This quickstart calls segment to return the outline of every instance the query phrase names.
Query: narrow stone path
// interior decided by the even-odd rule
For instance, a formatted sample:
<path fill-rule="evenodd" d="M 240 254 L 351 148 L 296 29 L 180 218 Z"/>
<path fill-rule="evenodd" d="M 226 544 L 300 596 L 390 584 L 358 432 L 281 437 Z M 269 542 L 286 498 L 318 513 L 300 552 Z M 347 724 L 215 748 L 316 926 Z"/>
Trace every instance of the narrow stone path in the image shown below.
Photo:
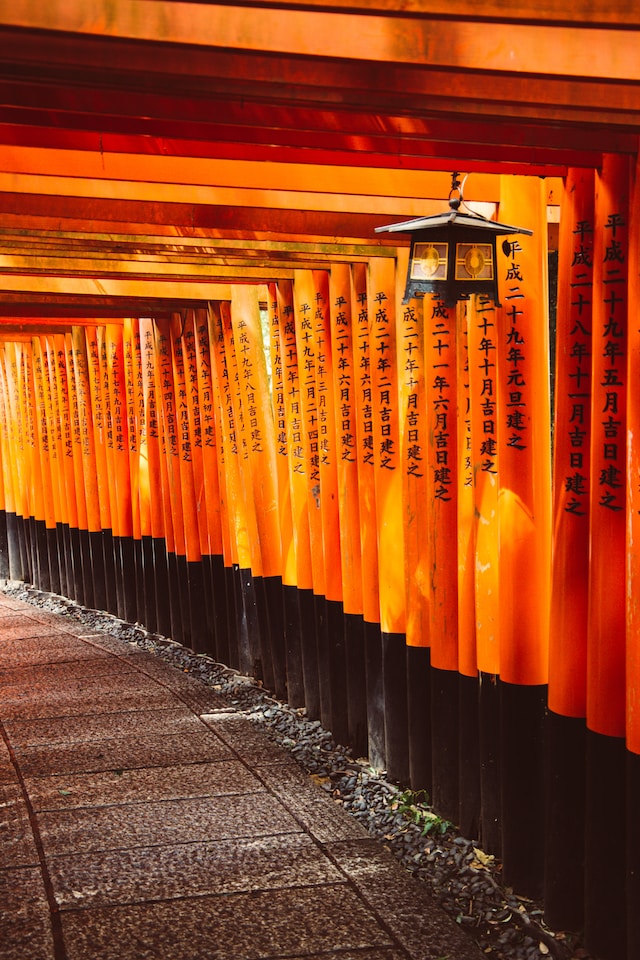
<path fill-rule="evenodd" d="M 424 885 L 411 879 L 392 857 L 300 770 L 292 759 L 220 696 L 136 646 L 87 628 L 0 594 L 0 960 L 147 960 L 280 960 L 478 960 L 481 952 L 434 902 Z"/>

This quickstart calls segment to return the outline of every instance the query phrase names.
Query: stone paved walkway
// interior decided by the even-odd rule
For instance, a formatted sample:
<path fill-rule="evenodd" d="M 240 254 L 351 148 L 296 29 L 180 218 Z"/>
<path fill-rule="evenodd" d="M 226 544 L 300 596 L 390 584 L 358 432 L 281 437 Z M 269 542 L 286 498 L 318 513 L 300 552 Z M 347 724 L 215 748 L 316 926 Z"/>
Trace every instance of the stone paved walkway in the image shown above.
<path fill-rule="evenodd" d="M 150 654 L 103 633 L 84 634 L 81 626 L 0 594 L 0 960 L 238 960 L 264 958 L 296 960 L 478 960 L 481 952 L 432 901 L 425 887 L 413 879 L 283 752 L 213 691 Z"/>

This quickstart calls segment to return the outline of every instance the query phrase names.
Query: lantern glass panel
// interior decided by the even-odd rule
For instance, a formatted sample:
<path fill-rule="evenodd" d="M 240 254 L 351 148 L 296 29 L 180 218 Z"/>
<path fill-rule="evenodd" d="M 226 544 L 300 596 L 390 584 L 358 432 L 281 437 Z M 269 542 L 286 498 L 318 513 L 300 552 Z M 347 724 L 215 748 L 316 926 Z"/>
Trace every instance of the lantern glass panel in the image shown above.
<path fill-rule="evenodd" d="M 455 279 L 459 281 L 481 281 L 486 280 L 490 281 L 494 279 L 494 260 L 492 243 L 470 243 L 466 242 L 456 244 L 456 258 Z"/>
<path fill-rule="evenodd" d="M 411 280 L 433 281 L 440 280 L 445 281 L 447 276 L 448 242 L 415 242 L 413 249 L 411 263 Z"/>

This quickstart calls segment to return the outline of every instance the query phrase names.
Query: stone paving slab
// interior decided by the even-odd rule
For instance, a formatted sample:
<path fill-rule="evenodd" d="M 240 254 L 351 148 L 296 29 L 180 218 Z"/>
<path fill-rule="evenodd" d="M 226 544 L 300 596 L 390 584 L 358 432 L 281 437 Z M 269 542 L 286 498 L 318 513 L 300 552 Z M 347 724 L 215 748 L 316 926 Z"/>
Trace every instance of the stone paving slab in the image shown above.
<path fill-rule="evenodd" d="M 151 729 L 156 728 L 168 737 L 178 734 L 201 733 L 204 729 L 203 724 L 186 707 L 175 703 L 169 708 L 112 713 L 89 713 L 91 702 L 86 702 L 84 715 L 71 717 L 67 716 L 25 720 L 9 720 L 4 725 L 10 741 L 14 747 L 63 744 L 67 745 L 116 739 L 120 737 L 142 738 Z M 101 705 L 96 704 L 94 709 L 99 710 Z"/>
<path fill-rule="evenodd" d="M 49 867 L 55 899 L 62 908 L 127 904 L 198 896 L 315 885 L 332 882 L 345 882 L 344 876 L 328 857 L 320 855 L 313 841 L 302 833 L 275 836 L 177 844 L 158 847 L 137 846 L 130 849 L 50 858 Z"/>
<path fill-rule="evenodd" d="M 2 638 L 0 645 L 0 669 L 14 668 L 23 665 L 43 664 L 59 661 L 70 661 L 76 658 L 86 659 L 108 657 L 109 653 L 101 648 L 84 643 L 79 638 L 67 633 L 43 633 L 41 625 L 36 625 L 34 633 L 26 638 Z"/>
<path fill-rule="evenodd" d="M 13 869 L 0 869 L 0 957 L 4 960 L 55 960 L 49 905 L 45 893 L 40 867 Z"/>
<path fill-rule="evenodd" d="M 39 816 L 40 832 L 45 853 L 48 857 L 77 852 L 101 851 L 147 845 L 192 842 L 298 832 L 302 829 L 276 799 L 266 792 L 225 797 L 203 797 L 77 809 L 69 811 L 44 811 Z"/>
<path fill-rule="evenodd" d="M 227 707 L 226 711 L 213 714 L 201 714 L 202 721 L 219 736 L 229 747 L 242 755 L 244 762 L 251 766 L 258 764 L 282 763 L 286 755 L 278 745 L 267 739 L 263 731 L 241 714 L 229 712 Z"/>
<path fill-rule="evenodd" d="M 425 885 L 400 869 L 389 851 L 373 838 L 367 837 L 361 840 L 329 843 L 326 848 L 336 863 L 346 874 L 367 902 L 412 956 L 433 960 L 450 955 L 455 948 L 455 960 L 473 960 L 479 956 L 479 950 L 455 923 L 443 926 L 438 909 Z"/>
<path fill-rule="evenodd" d="M 289 760 L 270 766 L 257 766 L 256 772 L 267 788 L 274 792 L 289 811 L 318 842 L 325 843 L 331 840 L 350 839 L 361 839 L 367 836 L 366 831 L 357 821 L 328 798 L 327 793 L 322 789 L 293 761 Z"/>
<path fill-rule="evenodd" d="M 372 915 L 355 892 L 342 884 L 260 891 L 128 906 L 62 912 L 62 925 L 69 960 L 157 960 L 158 956 L 180 960 L 256 960 L 333 952 L 395 945 L 391 937 Z"/>
<path fill-rule="evenodd" d="M 6 684 L 1 687 L 2 713 L 7 720 L 33 720 L 41 718 L 78 716 L 87 714 L 87 700 L 103 713 L 113 713 L 164 707 L 168 709 L 175 707 L 175 696 L 151 679 L 137 673 L 130 677 L 117 674 L 85 679 L 68 679 L 54 689 L 43 680 L 39 683 Z"/>
<path fill-rule="evenodd" d="M 53 690 L 67 681 L 85 678 L 95 678 L 131 674 L 131 666 L 124 661 L 113 657 L 91 657 L 91 649 L 87 646 L 89 657 L 50 663 L 30 664 L 0 668 L 0 696 L 5 687 L 21 686 L 27 690 L 37 685 L 49 684 Z M 1 623 L 0 625 L 0 645 L 1 641 Z"/>
<path fill-rule="evenodd" d="M 16 783 L 0 785 L 0 865 L 4 868 L 22 866 L 39 865 L 39 859 L 29 818 L 29 812 L 20 786 Z"/>
<path fill-rule="evenodd" d="M 26 779 L 25 784 L 33 809 L 37 812 L 47 810 L 68 810 L 77 807 L 93 807 L 136 802 L 140 803 L 193 797 L 226 796 L 241 793 L 258 792 L 265 789 L 263 783 L 250 773 L 239 760 L 220 760 L 215 762 L 208 762 L 139 769 L 101 772 L 75 775 L 71 774 Z"/>
<path fill-rule="evenodd" d="M 175 734 L 169 736 L 164 732 L 150 732 L 139 738 L 124 737 L 107 740 L 69 745 L 64 743 L 40 746 L 16 746 L 15 751 L 25 777 L 43 776 L 57 774 L 91 772 L 170 765 L 178 763 L 196 763 L 231 758 L 232 754 L 228 747 L 209 730 L 201 733 Z"/>

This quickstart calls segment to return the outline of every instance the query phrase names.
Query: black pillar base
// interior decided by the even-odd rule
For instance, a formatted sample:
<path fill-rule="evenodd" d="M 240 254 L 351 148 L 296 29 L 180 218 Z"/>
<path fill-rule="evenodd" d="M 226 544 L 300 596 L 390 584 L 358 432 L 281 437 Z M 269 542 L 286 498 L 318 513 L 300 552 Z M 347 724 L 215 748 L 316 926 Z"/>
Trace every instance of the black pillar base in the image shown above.
<path fill-rule="evenodd" d="M 366 757 L 368 749 L 367 726 L 367 701 L 364 632 L 364 622 L 362 616 L 354 614 L 344 614 L 344 629 L 348 719 L 348 742 L 356 757 Z"/>
<path fill-rule="evenodd" d="M 627 954 L 630 959 L 640 957 L 640 813 L 640 755 L 627 752 L 627 840 L 626 844 L 627 854 Z"/>
<path fill-rule="evenodd" d="M 410 777 L 409 766 L 408 710 L 407 703 L 407 651 L 405 634 L 396 633 L 382 633 L 382 654 L 386 766 L 389 777 L 404 785 L 408 785 Z"/>
<path fill-rule="evenodd" d="M 585 947 L 601 960 L 626 960 L 627 923 L 626 910 L 626 839 L 623 828 L 627 821 L 626 800 L 626 776 L 627 756 L 623 739 L 601 735 L 587 729 L 586 738 L 585 870 Z M 612 837 L 607 825 L 620 832 L 619 837 Z M 638 903 L 634 903 L 633 910 L 638 912 Z M 635 809 L 629 815 L 639 817 Z M 632 954 L 627 960 L 637 960 Z"/>
<path fill-rule="evenodd" d="M 286 660 L 287 694 L 287 701 L 292 707 L 299 708 L 305 706 L 305 695 L 301 640 L 301 621 L 298 603 L 298 591 L 296 587 L 291 585 L 283 585 L 284 625 Z"/>
<path fill-rule="evenodd" d="M 277 697 L 282 700 L 287 700 L 288 693 L 283 598 L 283 585 L 280 577 L 276 576 L 264 577 L 264 585 L 268 615 L 269 642 L 274 681 L 274 690 Z"/>
<path fill-rule="evenodd" d="M 51 592 L 51 577 L 49 561 L 48 538 L 48 531 L 44 520 L 35 520 L 36 551 L 38 558 L 39 582 L 39 589 L 47 592 Z"/>
<path fill-rule="evenodd" d="M 228 665 L 234 669 L 240 669 L 240 645 L 238 619 L 238 608 L 236 596 L 240 587 L 236 585 L 237 575 L 237 565 L 228 566 L 224 565 L 224 572 L 228 620 L 228 628 L 229 654 Z"/>
<path fill-rule="evenodd" d="M 407 697 L 409 744 L 409 775 L 411 788 L 415 791 L 426 791 L 430 799 L 432 794 L 431 702 L 430 648 L 409 646 L 407 650 Z"/>
<path fill-rule="evenodd" d="M 332 729 L 330 674 L 328 647 L 328 623 L 327 602 L 324 596 L 314 595 L 314 614 L 316 658 L 320 705 L 320 719 L 324 728 L 328 730 Z"/>
<path fill-rule="evenodd" d="M 301 643 L 305 697 L 305 703 L 308 716 L 313 719 L 319 719 L 321 714 L 320 689 L 318 671 L 318 653 L 317 648 L 314 595 L 312 589 L 303 589 L 298 591 L 298 597 L 301 625 Z"/>
<path fill-rule="evenodd" d="M 83 586 L 83 602 L 86 607 L 91 609 L 95 608 L 93 581 L 92 557 L 89 531 L 84 529 L 79 531 L 79 539 Z"/>
<path fill-rule="evenodd" d="M 75 527 L 69 527 L 70 550 L 72 557 L 72 562 L 73 576 L 71 585 L 72 589 L 71 597 L 79 604 L 85 605 L 84 582 L 83 557 L 80 533 L 79 529 Z"/>
<path fill-rule="evenodd" d="M 206 589 L 204 575 L 204 569 L 201 561 L 192 561 L 187 563 L 187 572 L 189 585 L 191 620 L 191 637 L 193 650 L 199 653 L 211 653 L 207 609 L 205 598 Z"/>
<path fill-rule="evenodd" d="M 495 674 L 481 673 L 479 679 L 479 715 L 481 806 L 481 842 L 484 850 L 498 857 L 502 856 L 502 820 L 500 744 L 500 707 L 499 682 Z"/>
<path fill-rule="evenodd" d="M 116 573 L 114 540 L 112 530 L 107 528 L 102 531 L 103 549 L 103 556 L 105 576 L 106 610 L 113 615 L 118 615 L 117 577 Z"/>
<path fill-rule="evenodd" d="M 466 837 L 476 839 L 480 837 L 481 801 L 478 681 L 477 677 L 459 675 L 459 682 L 459 809 L 457 822 L 461 832 Z"/>
<path fill-rule="evenodd" d="M 386 760 L 385 728 L 382 649 L 382 638 L 379 623 L 364 622 L 364 638 L 367 703 L 368 755 L 372 767 L 385 770 Z"/>
<path fill-rule="evenodd" d="M 169 588 L 170 610 L 170 629 L 166 635 L 178 642 L 182 642 L 182 624 L 181 595 L 179 579 L 178 562 L 178 558 L 174 552 L 167 552 L 167 571 Z"/>
<path fill-rule="evenodd" d="M 18 581 L 23 580 L 23 568 L 21 556 L 18 517 L 14 512 L 6 512 L 7 552 L 9 571 L 9 579 Z"/>
<path fill-rule="evenodd" d="M 169 572 L 168 557 L 164 537 L 152 538 L 152 557 L 154 586 L 153 587 L 153 594 L 155 598 L 155 623 L 154 630 L 162 636 L 170 637 L 172 632 L 171 609 L 171 594 L 173 587 L 169 579 Z"/>
<path fill-rule="evenodd" d="M 146 624 L 145 588 L 144 565 L 143 545 L 141 537 L 137 538 L 134 537 L 133 544 L 135 575 L 136 605 L 136 622 L 140 624 Z"/>
<path fill-rule="evenodd" d="M 191 603 L 189 589 L 188 567 L 187 562 L 186 555 L 178 554 L 176 558 L 177 591 L 179 595 L 180 611 L 180 618 L 174 638 L 184 645 L 191 648 L 193 643 L 192 637 L 191 618 Z"/>
<path fill-rule="evenodd" d="M 153 537 L 146 535 L 141 539 L 142 561 L 142 568 L 144 603 L 144 615 L 142 621 L 149 632 L 156 633 L 158 629 L 157 618 L 154 559 L 154 550 Z"/>
<path fill-rule="evenodd" d="M 275 691 L 275 678 L 273 666 L 270 636 L 270 626 L 266 590 L 263 576 L 252 576 L 254 601 L 256 605 L 257 628 L 257 646 L 260 663 L 259 673 L 255 674 L 261 678 L 266 688 L 271 691 Z"/>
<path fill-rule="evenodd" d="M 134 539 L 130 537 L 119 537 L 120 565 L 122 584 L 123 613 L 122 618 L 129 623 L 135 623 L 137 618 L 138 606 Z"/>
<path fill-rule="evenodd" d="M 546 686 L 529 686 L 505 683 L 500 681 L 501 718 L 502 846 L 503 872 L 505 881 L 517 892 L 533 899 L 542 899 L 544 883 L 544 758 Z"/>
<path fill-rule="evenodd" d="M 349 744 L 347 673 L 345 642 L 345 622 L 342 603 L 334 600 L 326 600 L 327 626 L 327 647 L 330 682 L 331 710 L 331 730 L 335 741 L 344 746 Z"/>
<path fill-rule="evenodd" d="M 57 527 L 47 528 L 47 550 L 49 558 L 50 584 L 50 591 L 55 594 L 61 595 L 60 570 L 60 563 L 58 553 L 58 546 Z"/>
<path fill-rule="evenodd" d="M 582 929 L 584 921 L 584 864 L 586 727 L 584 719 L 570 718 L 549 712 L 547 719 L 546 746 L 546 766 L 545 867 L 544 898 L 545 921 L 552 929 L 577 931 Z"/>
<path fill-rule="evenodd" d="M 455 671 L 437 669 L 432 666 L 431 671 L 432 788 L 433 806 L 440 815 L 457 824 L 459 809 L 459 718 L 458 714 L 459 688 L 459 674 Z"/>
<path fill-rule="evenodd" d="M 69 549 L 68 540 L 68 528 L 66 524 L 60 523 L 56 523 L 56 533 L 57 549 L 59 564 L 60 596 L 70 597 L 70 583 L 68 575 L 68 559 L 67 550 Z"/>
<path fill-rule="evenodd" d="M 210 578 L 212 597 L 212 626 L 214 638 L 216 659 L 222 664 L 229 665 L 230 632 L 224 559 L 221 555 L 215 555 L 210 558 Z"/>
<path fill-rule="evenodd" d="M 106 576 L 104 562 L 104 556 L 103 535 L 101 531 L 91 531 L 89 534 L 89 545 L 91 560 L 93 595 L 93 604 L 95 609 L 100 610 L 106 610 L 107 599 L 106 596 Z"/>
<path fill-rule="evenodd" d="M 28 531 L 26 527 L 25 520 L 22 516 L 16 515 L 17 540 L 19 555 L 19 568 L 21 572 L 20 576 L 16 578 L 28 582 L 32 582 L 32 575 L 29 552 L 29 544 Z"/>
<path fill-rule="evenodd" d="M 8 548 L 7 527 L 6 510 L 0 510 L 0 579 L 6 580 L 10 578 L 9 555 Z"/>

